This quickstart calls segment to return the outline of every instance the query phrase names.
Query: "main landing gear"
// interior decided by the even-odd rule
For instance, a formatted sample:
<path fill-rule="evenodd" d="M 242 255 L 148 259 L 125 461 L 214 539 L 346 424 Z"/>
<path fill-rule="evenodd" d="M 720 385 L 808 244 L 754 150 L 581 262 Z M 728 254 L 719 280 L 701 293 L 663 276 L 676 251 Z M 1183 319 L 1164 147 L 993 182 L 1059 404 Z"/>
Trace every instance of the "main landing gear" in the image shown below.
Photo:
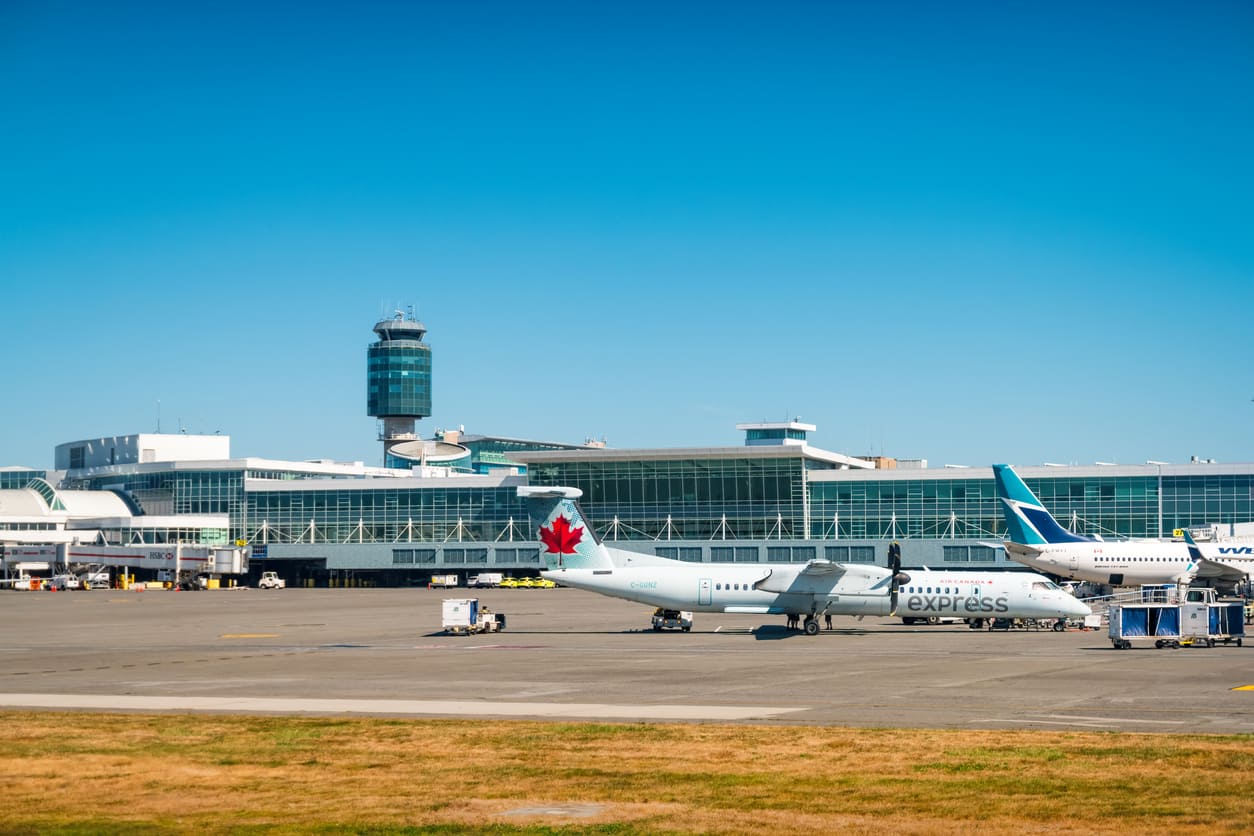
<path fill-rule="evenodd" d="M 810 614 L 812 615 L 807 616 L 804 622 L 804 631 L 806 635 L 811 636 L 817 635 L 820 631 L 819 623 L 816 615 Z"/>

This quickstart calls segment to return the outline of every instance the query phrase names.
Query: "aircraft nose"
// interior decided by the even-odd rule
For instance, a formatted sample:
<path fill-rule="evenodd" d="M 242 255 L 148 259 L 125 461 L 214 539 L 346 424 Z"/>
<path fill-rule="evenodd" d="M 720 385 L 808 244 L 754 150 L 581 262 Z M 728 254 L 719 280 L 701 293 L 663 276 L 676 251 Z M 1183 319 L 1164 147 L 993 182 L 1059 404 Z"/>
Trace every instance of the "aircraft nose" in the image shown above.
<path fill-rule="evenodd" d="M 1092 614 L 1090 607 L 1076 599 L 1073 598 L 1065 602 L 1066 608 L 1069 615 L 1079 617 L 1087 616 Z"/>

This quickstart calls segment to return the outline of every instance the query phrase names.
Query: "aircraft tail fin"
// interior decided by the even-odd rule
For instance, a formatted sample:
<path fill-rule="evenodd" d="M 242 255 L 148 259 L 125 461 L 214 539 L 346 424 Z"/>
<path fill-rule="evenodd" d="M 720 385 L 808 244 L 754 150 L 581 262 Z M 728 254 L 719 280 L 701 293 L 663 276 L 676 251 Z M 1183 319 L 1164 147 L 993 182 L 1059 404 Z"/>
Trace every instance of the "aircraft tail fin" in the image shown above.
<path fill-rule="evenodd" d="M 1090 542 L 1090 538 L 1073 533 L 1061 526 L 1008 464 L 993 464 L 993 469 L 997 495 L 1001 502 L 1004 517 L 1008 530 L 1008 539 L 1012 542 L 1027 545 L 1039 545 L 1070 542 Z"/>
<path fill-rule="evenodd" d="M 1191 561 L 1190 570 L 1195 565 L 1199 565 L 1206 560 L 1194 539 L 1188 529 L 1183 530 L 1183 536 Z"/>
<path fill-rule="evenodd" d="M 609 553 L 587 521 L 576 500 L 583 494 L 578 488 L 527 486 L 518 488 L 518 495 L 526 500 L 532 529 L 541 543 L 541 554 L 547 570 L 567 568 L 612 570 L 613 564 Z"/>

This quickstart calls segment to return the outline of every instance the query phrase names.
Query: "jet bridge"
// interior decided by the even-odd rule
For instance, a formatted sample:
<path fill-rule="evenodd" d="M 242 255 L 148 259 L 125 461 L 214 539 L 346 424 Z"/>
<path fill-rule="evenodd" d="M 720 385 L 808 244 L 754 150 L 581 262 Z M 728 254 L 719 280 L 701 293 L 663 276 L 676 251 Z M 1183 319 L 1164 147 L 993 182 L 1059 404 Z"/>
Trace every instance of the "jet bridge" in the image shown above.
<path fill-rule="evenodd" d="M 139 571 L 158 579 L 178 581 L 197 576 L 216 577 L 247 574 L 251 549 L 247 547 L 181 544 L 152 544 L 128 546 L 67 544 L 23 547 L 5 550 L 5 567 L 16 567 L 17 562 L 41 561 L 52 567 L 62 567 L 65 571 L 78 574 L 104 567 L 129 573 Z"/>

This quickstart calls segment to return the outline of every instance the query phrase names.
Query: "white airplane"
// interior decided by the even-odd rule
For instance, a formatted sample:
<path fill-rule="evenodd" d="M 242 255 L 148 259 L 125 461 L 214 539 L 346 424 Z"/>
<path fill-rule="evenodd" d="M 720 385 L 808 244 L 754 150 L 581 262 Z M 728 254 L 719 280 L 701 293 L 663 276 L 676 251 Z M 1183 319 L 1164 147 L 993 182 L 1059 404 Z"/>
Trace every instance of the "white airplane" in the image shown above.
<path fill-rule="evenodd" d="M 803 615 L 807 635 L 819 633 L 819 615 L 893 616 L 902 602 L 912 617 L 1001 617 L 1051 619 L 1090 615 L 1089 608 L 1043 577 L 1024 573 L 1022 583 L 1011 584 L 1002 577 L 1006 572 L 964 572 L 962 581 L 953 573 L 922 573 L 914 578 L 900 571 L 900 549 L 890 549 L 892 568 L 814 560 L 801 564 L 691 563 L 609 548 L 596 536 L 576 502 L 582 492 L 572 487 L 518 487 L 518 495 L 526 499 L 532 524 L 537 529 L 546 568 L 541 575 L 557 583 L 670 610 L 735 613 Z M 913 590 L 901 601 L 902 588 Z"/>
<path fill-rule="evenodd" d="M 1062 527 L 1008 464 L 993 464 L 997 493 L 1008 529 L 1008 538 L 1004 544 L 1009 558 L 1038 570 L 1070 579 L 1091 581 L 1116 586 L 1133 586 L 1147 584 L 1186 584 L 1197 581 L 1228 587 L 1245 581 L 1254 564 L 1254 550 L 1248 546 L 1207 544 L 1206 551 L 1197 546 L 1192 554 L 1187 543 L 1157 540 L 1106 541 L 1076 534 Z"/>

